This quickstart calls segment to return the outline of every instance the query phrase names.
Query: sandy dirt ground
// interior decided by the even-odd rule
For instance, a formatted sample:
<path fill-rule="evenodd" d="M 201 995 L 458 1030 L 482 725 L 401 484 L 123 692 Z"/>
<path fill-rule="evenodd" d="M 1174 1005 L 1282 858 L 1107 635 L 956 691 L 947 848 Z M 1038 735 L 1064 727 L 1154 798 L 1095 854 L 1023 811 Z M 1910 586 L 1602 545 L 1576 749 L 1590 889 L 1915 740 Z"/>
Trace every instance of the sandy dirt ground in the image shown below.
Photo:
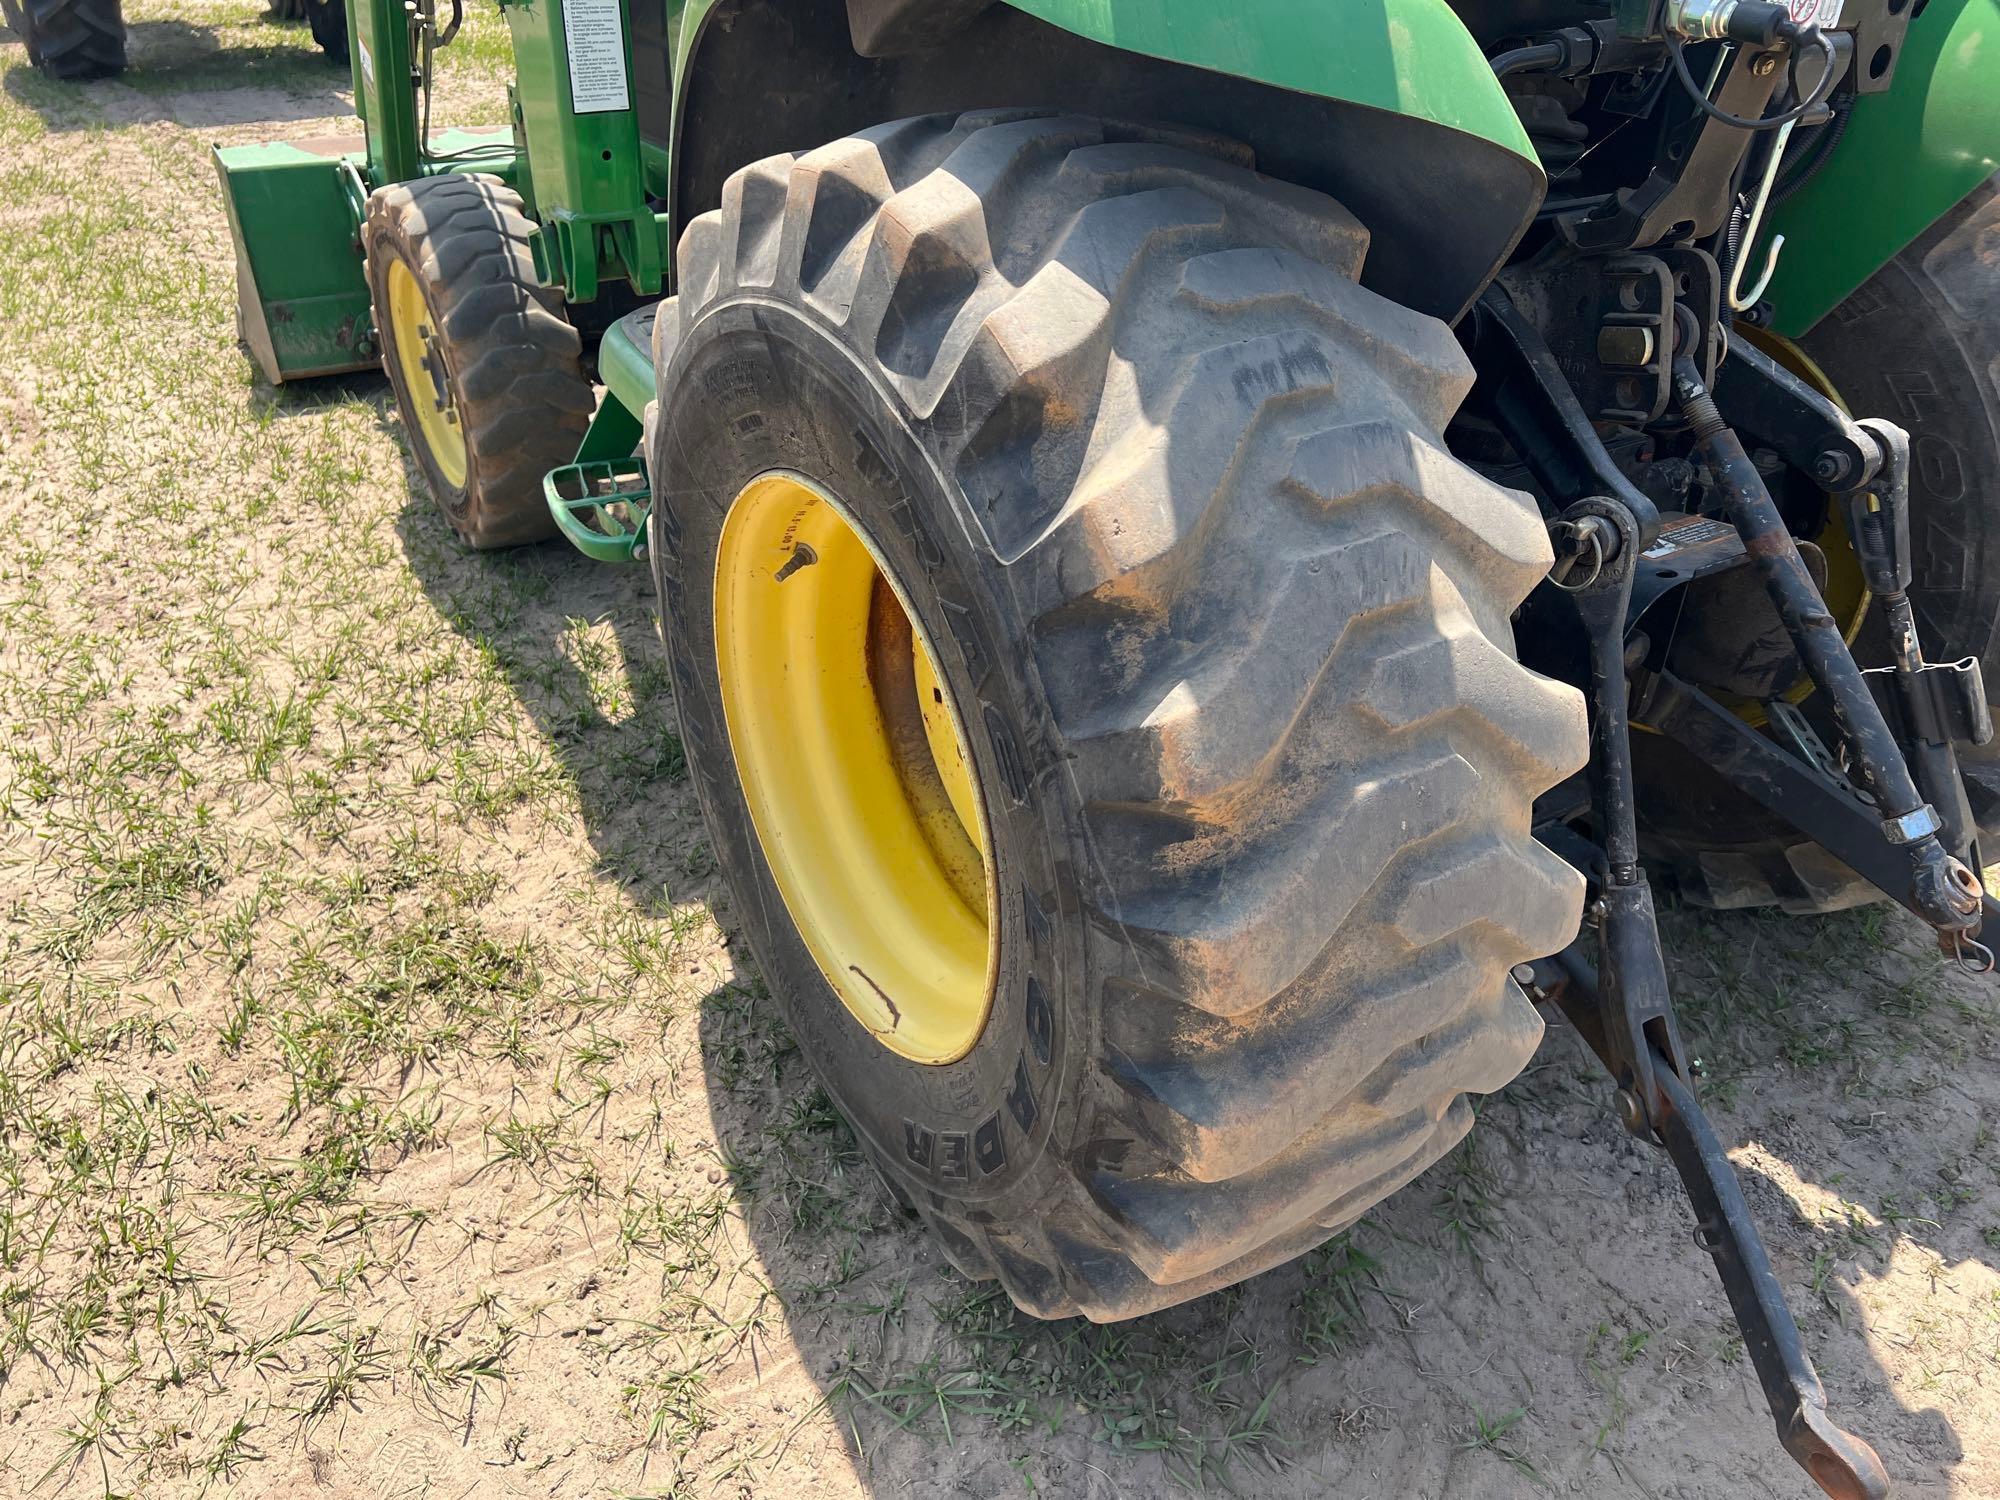
<path fill-rule="evenodd" d="M 131 75 L 78 88 L 49 84 L 0 47 L 0 1250 L 0 1494 L 586 1496 L 1132 1495 L 1187 1490 L 1335 1497 L 1802 1497 L 1669 1165 L 1615 1125 L 1602 1078 L 1569 1034 L 1556 1031 L 1461 1148 L 1334 1244 L 1228 1293 L 1125 1327 L 1035 1323 L 952 1273 L 870 1174 L 737 946 L 685 773 L 645 581 L 550 545 L 496 558 L 458 548 L 415 481 L 379 376 L 274 392 L 254 379 L 232 338 L 232 261 L 207 146 L 352 126 L 347 79 L 244 0 L 138 1 Z M 1810 920 L 1668 911 L 1666 940 L 1710 1100 L 1840 1418 L 1876 1442 L 1906 1497 L 2000 1496 L 2000 1007 L 1994 987 L 1946 970 L 1910 921 L 1881 911 Z M 446 62 L 441 121 L 500 120 L 505 31 L 483 6 Z"/>

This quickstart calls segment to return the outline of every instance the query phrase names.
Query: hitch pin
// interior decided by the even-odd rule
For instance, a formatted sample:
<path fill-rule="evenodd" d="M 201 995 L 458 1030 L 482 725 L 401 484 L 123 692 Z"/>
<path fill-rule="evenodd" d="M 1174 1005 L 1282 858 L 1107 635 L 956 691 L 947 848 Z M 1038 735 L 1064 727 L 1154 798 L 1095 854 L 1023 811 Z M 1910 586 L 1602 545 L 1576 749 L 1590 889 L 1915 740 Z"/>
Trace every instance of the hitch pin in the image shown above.
<path fill-rule="evenodd" d="M 1762 273 L 1754 286 L 1744 293 L 1740 288 L 1745 266 L 1757 241 L 1763 215 L 1796 120 L 1789 120 L 1777 131 L 1751 211 L 1743 240 L 1731 273 L 1727 296 L 1730 309 L 1738 312 L 1747 311 L 1761 299 L 1773 277 L 1785 239 L 1783 234 L 1774 235 L 1766 257 Z"/>

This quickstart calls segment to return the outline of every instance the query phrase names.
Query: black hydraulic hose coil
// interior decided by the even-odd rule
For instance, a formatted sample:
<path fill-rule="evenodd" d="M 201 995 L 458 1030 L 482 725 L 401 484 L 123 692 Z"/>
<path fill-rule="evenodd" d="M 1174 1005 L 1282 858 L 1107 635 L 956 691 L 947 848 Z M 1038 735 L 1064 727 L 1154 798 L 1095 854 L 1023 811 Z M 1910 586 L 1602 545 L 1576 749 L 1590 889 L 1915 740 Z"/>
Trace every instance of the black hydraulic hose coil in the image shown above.
<path fill-rule="evenodd" d="M 1848 97 L 1832 105 L 1833 116 L 1810 144 L 1804 164 L 1774 190 L 1770 206 L 1774 208 L 1784 203 L 1816 177 L 1829 161 L 1851 122 L 1853 107 L 1852 97 Z"/>

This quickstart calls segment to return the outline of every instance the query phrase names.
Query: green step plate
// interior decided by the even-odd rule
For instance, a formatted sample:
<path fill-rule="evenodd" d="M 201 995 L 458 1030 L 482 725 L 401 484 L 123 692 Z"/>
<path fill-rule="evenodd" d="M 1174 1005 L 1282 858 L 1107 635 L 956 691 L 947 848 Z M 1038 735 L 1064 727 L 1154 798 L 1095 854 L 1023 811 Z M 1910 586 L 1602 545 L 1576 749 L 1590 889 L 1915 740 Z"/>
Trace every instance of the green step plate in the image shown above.
<path fill-rule="evenodd" d="M 650 482 L 644 458 L 636 456 L 620 459 L 585 461 L 558 467 L 544 476 L 544 495 L 554 520 L 568 541 L 587 556 L 602 562 L 631 562 L 644 558 L 646 525 L 651 506 Z"/>

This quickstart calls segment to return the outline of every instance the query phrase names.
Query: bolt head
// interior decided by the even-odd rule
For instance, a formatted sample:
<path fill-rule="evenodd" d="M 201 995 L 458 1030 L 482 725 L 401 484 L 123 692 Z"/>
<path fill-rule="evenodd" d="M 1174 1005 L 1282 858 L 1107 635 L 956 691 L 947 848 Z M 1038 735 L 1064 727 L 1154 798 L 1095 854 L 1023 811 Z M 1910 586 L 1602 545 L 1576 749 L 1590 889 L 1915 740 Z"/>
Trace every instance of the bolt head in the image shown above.
<path fill-rule="evenodd" d="M 1776 53 L 1766 52 L 1755 58 L 1751 64 L 1751 71 L 1754 76 L 1761 77 L 1767 77 L 1777 70 L 1778 60 Z"/>
<path fill-rule="evenodd" d="M 1845 476 L 1848 465 L 1844 455 L 1831 451 L 1820 453 L 1813 461 L 1812 471 L 1816 480 L 1829 484 L 1837 482 Z"/>

